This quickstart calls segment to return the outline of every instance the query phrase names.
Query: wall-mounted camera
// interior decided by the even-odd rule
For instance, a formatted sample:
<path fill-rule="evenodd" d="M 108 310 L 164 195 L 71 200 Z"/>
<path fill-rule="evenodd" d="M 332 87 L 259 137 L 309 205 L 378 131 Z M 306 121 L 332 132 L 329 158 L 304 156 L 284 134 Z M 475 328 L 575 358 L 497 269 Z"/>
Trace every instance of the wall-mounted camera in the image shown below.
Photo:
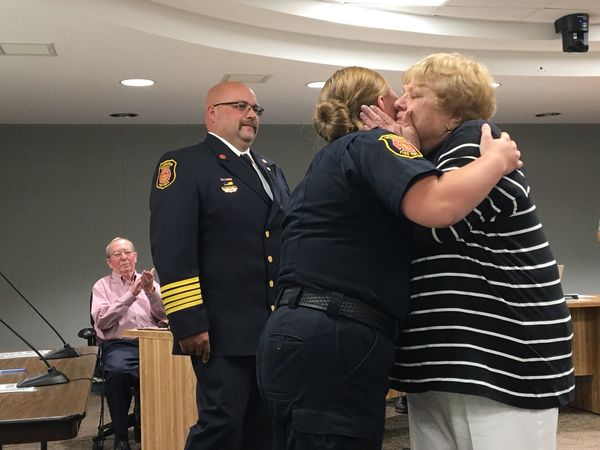
<path fill-rule="evenodd" d="M 554 25 L 556 33 L 562 33 L 563 52 L 587 52 L 589 48 L 588 43 L 589 15 L 584 13 L 577 13 L 564 16 L 555 21 Z"/>

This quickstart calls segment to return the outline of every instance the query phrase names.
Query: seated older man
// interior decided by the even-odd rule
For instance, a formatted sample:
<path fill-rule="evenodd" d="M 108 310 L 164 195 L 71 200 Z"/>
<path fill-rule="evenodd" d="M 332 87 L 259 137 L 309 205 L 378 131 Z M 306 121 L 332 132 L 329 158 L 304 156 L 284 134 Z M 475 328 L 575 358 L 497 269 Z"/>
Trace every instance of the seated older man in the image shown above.
<path fill-rule="evenodd" d="M 136 328 L 154 326 L 166 318 L 161 299 L 160 288 L 154 280 L 154 270 L 144 270 L 141 274 L 136 272 L 137 255 L 132 242 L 124 238 L 116 237 L 106 246 L 106 262 L 112 270 L 111 274 L 98 280 L 93 287 L 91 312 L 98 343 L 101 347 L 102 362 L 104 366 L 105 388 L 106 397 L 115 433 L 115 442 L 114 449 L 123 450 L 130 449 L 128 438 L 128 413 L 132 397 L 132 388 L 139 386 L 139 351 L 137 339 L 123 338 L 123 331 Z"/>

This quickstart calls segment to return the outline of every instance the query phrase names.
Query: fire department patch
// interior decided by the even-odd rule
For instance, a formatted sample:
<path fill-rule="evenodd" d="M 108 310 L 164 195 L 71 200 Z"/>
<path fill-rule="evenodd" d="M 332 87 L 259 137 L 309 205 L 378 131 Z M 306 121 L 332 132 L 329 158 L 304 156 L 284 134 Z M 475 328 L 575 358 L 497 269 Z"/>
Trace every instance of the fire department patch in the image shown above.
<path fill-rule="evenodd" d="M 177 162 L 172 159 L 161 162 L 158 169 L 158 173 L 156 183 L 156 187 L 159 189 L 164 189 L 168 187 L 173 184 L 176 178 L 176 168 Z"/>
<path fill-rule="evenodd" d="M 395 134 L 386 134 L 379 137 L 378 141 L 383 141 L 388 150 L 395 155 L 400 157 L 412 159 L 417 158 L 423 156 L 417 148 L 404 138 Z"/>
<path fill-rule="evenodd" d="M 237 192 L 238 188 L 234 183 L 232 178 L 220 178 L 221 186 L 222 191 L 229 194 Z"/>

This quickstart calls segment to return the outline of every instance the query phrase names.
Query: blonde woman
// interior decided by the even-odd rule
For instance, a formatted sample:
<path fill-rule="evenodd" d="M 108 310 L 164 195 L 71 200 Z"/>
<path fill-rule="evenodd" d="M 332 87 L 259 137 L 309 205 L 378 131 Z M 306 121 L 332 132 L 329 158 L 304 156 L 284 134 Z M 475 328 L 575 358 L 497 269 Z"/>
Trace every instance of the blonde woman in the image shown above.
<path fill-rule="evenodd" d="M 518 170 L 502 178 L 477 207 L 462 220 L 449 227 L 420 228 L 411 271 L 411 292 L 410 313 L 396 344 L 396 360 L 391 379 L 392 386 L 407 392 L 412 449 L 548 450 L 555 448 L 558 407 L 568 403 L 573 393 L 574 377 L 571 355 L 572 326 L 569 312 L 564 300 L 556 263 L 538 218 L 527 181 L 522 171 Z M 408 69 L 403 75 L 404 91 L 396 103 L 400 116 L 409 115 L 420 139 L 422 150 L 437 168 L 447 173 L 463 170 L 480 159 L 479 139 L 482 124 L 494 114 L 496 104 L 491 75 L 485 66 L 462 54 L 432 54 Z M 364 108 L 363 116 L 369 126 L 380 125 L 394 129 L 393 119 L 372 113 L 375 108 Z"/>

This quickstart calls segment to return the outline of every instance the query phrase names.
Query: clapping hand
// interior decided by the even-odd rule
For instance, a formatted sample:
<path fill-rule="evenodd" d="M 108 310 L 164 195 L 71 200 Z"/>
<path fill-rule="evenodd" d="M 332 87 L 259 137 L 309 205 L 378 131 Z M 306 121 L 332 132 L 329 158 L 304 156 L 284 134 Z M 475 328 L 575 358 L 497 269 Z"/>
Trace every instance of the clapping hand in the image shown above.
<path fill-rule="evenodd" d="M 140 277 L 135 276 L 134 280 L 130 287 L 130 292 L 135 296 L 139 295 L 142 289 L 143 289 L 147 296 L 154 291 L 154 276 L 155 270 L 153 267 L 152 269 L 143 271 Z"/>
<path fill-rule="evenodd" d="M 147 295 L 152 293 L 154 290 L 154 278 L 155 270 L 156 269 L 152 268 L 149 270 L 144 270 L 141 275 L 141 281 L 142 287 L 144 291 Z"/>

